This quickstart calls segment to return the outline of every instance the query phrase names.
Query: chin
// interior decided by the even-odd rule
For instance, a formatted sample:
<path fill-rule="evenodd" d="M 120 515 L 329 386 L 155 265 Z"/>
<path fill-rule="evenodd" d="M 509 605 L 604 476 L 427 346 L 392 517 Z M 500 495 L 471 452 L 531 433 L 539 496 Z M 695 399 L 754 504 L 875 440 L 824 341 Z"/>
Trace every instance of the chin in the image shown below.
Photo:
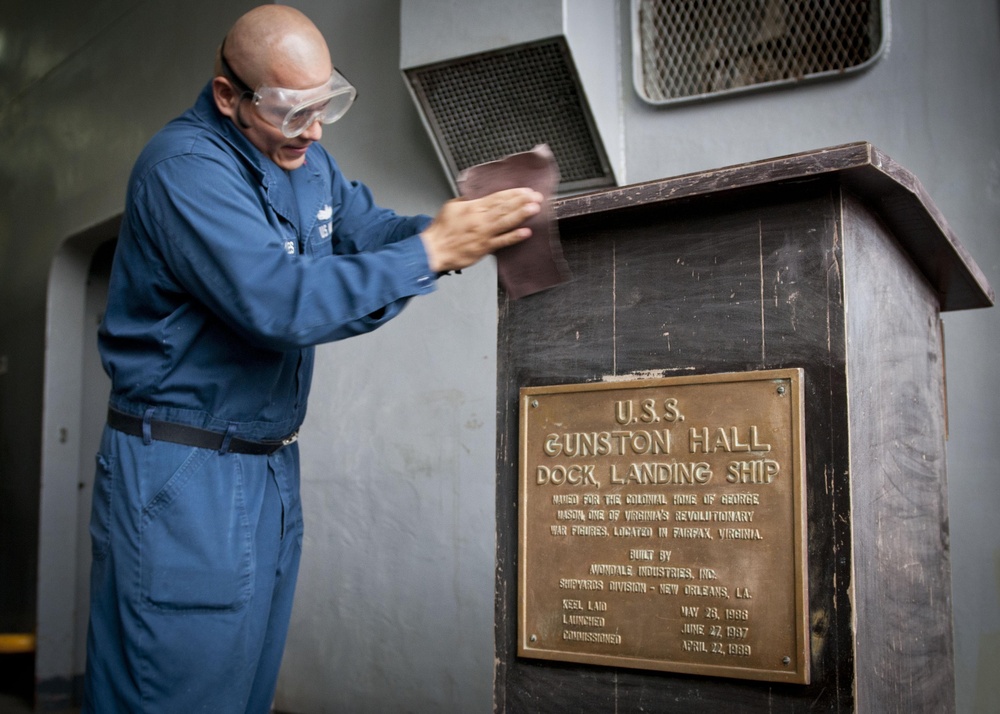
<path fill-rule="evenodd" d="M 282 170 L 293 170 L 301 167 L 305 162 L 305 156 L 292 159 L 286 158 L 277 158 L 273 160 Z"/>

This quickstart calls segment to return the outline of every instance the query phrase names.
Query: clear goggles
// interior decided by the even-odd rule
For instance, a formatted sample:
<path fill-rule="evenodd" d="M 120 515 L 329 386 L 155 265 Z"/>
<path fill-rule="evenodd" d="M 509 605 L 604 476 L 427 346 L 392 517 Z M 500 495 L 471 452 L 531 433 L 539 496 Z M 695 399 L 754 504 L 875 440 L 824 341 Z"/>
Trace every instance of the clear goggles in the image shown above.
<path fill-rule="evenodd" d="M 292 89 L 263 86 L 253 90 L 237 76 L 222 55 L 222 66 L 227 76 L 244 95 L 251 94 L 251 100 L 261 117 L 267 122 L 280 129 L 286 137 L 291 138 L 298 136 L 318 120 L 325 124 L 331 124 L 343 116 L 353 104 L 357 94 L 356 90 L 346 78 L 335 69 L 327 82 L 320 86 L 308 89 Z"/>

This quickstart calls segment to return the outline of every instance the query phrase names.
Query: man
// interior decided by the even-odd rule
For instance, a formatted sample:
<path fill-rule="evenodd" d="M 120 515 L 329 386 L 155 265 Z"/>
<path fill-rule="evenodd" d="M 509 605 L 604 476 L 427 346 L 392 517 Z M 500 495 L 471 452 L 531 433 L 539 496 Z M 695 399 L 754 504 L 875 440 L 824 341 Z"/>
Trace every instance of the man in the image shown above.
<path fill-rule="evenodd" d="M 432 291 L 438 275 L 469 266 L 497 249 L 523 240 L 531 232 L 520 225 L 540 210 L 541 195 L 527 189 L 505 191 L 474 201 L 449 201 L 435 217 L 402 217 L 375 205 L 366 187 L 345 180 L 331 156 L 318 144 L 324 123 L 335 121 L 353 101 L 353 89 L 334 68 L 323 36 L 303 14 L 287 6 L 269 5 L 252 10 L 237 21 L 220 47 L 214 76 L 191 109 L 165 127 L 141 153 L 131 176 L 100 341 L 101 356 L 112 383 L 108 421 L 99 453 L 91 525 L 93 560 L 84 712 L 267 712 L 272 700 L 291 610 L 302 536 L 296 432 L 304 417 L 313 363 L 313 345 L 370 331 L 396 316 L 410 297 Z"/>

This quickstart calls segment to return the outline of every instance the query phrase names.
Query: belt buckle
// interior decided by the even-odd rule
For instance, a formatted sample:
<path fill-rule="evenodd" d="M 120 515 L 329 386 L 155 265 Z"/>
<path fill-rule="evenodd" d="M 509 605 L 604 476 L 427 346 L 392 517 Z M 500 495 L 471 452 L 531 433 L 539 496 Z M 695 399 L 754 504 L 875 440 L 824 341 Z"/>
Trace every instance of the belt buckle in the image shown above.
<path fill-rule="evenodd" d="M 298 433 L 297 431 L 282 439 L 281 443 L 282 447 L 287 446 L 294 443 L 298 440 Z"/>

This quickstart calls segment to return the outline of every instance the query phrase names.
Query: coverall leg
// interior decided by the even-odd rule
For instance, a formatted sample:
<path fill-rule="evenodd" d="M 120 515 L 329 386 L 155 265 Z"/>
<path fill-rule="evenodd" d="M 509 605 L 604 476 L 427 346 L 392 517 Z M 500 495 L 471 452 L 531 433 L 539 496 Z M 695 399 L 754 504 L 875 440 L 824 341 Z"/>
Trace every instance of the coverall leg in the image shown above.
<path fill-rule="evenodd" d="M 107 427 L 98 457 L 91 522 L 93 557 L 84 713 L 137 712 L 240 714 L 269 712 L 290 618 L 303 534 L 297 445 L 286 446 L 269 456 L 224 453 L 126 435 Z"/>

